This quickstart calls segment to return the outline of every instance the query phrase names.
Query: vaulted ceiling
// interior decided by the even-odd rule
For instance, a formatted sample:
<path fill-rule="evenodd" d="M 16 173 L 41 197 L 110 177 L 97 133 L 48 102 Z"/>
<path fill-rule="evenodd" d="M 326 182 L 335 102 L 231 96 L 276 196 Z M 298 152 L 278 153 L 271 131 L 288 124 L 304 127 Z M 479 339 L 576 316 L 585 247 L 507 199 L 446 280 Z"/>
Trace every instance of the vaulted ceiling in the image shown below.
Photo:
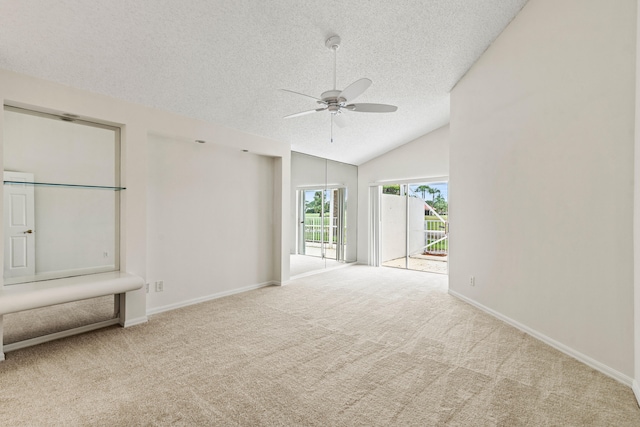
<path fill-rule="evenodd" d="M 256 134 L 291 143 L 292 150 L 354 164 L 362 163 L 448 123 L 450 90 L 525 4 L 527 0 L 328 0 L 324 1 L 278 0 L 119 0 L 97 1 L 73 0 L 0 0 L 0 68 L 7 69 Z M 325 47 L 325 40 L 336 33 L 343 40 L 337 54 L 337 84 L 338 90 L 365 76 L 374 83 L 356 102 L 398 105 L 398 112 L 381 114 L 344 113 L 345 127 L 333 127 L 334 143 L 330 142 L 330 116 L 326 111 L 285 120 L 282 116 L 318 107 L 314 100 L 277 90 L 284 88 L 318 97 L 323 92 L 333 88 L 333 53 Z"/>

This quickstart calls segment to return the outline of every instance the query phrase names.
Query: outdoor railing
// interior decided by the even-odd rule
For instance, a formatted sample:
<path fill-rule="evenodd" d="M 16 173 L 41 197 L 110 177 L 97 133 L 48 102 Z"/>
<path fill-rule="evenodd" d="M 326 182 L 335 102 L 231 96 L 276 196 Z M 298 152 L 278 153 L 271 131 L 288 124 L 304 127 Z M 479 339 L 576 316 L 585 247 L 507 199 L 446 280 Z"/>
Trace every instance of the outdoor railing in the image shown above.
<path fill-rule="evenodd" d="M 446 232 L 446 223 L 439 220 L 425 220 L 425 239 L 424 254 L 433 255 L 446 255 L 448 252 L 448 236 Z"/>
<path fill-rule="evenodd" d="M 447 255 L 448 251 L 448 236 L 445 232 L 446 223 L 439 220 L 424 220 L 424 245 L 422 248 L 423 254 L 434 255 Z M 322 223 L 323 218 L 317 217 L 305 218 L 304 227 L 305 242 L 319 243 L 324 242 L 337 243 L 337 218 L 324 218 L 324 227 Z"/>
<path fill-rule="evenodd" d="M 317 217 L 313 217 L 311 218 L 305 218 L 304 225 L 304 234 L 306 242 L 313 242 L 317 243 L 326 242 L 337 243 L 337 218 L 324 218 L 324 227 L 322 223 L 323 218 Z M 330 221 L 332 225 L 328 225 Z"/>

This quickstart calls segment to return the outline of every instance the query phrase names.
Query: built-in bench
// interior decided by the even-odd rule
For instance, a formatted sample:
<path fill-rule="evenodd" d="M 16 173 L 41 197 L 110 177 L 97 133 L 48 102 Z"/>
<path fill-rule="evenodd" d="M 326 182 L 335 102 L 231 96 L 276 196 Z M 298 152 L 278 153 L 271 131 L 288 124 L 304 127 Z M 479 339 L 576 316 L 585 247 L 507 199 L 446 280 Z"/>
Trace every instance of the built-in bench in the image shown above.
<path fill-rule="evenodd" d="M 144 280 L 138 276 L 121 272 L 104 273 L 6 286 L 0 288 L 0 350 L 0 360 L 4 360 L 4 352 L 9 351 L 79 333 L 122 322 L 119 318 L 45 336 L 6 345 L 2 345 L 2 316 L 7 314 L 92 298 L 110 295 L 117 295 L 140 289 L 144 286 Z"/>

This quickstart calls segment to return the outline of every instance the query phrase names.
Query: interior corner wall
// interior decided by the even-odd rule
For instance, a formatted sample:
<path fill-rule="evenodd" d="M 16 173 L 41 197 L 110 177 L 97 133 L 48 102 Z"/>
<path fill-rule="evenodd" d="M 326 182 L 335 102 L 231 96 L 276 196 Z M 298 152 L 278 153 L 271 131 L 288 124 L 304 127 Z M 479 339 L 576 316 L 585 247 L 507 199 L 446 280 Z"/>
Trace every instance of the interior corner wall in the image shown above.
<path fill-rule="evenodd" d="M 236 230 L 252 255 L 259 251 L 260 261 L 255 261 L 259 272 L 252 279 L 279 282 L 288 280 L 288 257 L 283 257 L 288 251 L 288 223 L 285 223 L 289 206 L 290 176 L 290 144 L 249 134 L 219 125 L 197 120 L 17 73 L 0 69 L 0 98 L 3 103 L 55 114 L 69 113 L 78 115 L 86 119 L 120 127 L 122 144 L 121 157 L 121 184 L 127 188 L 121 195 L 121 239 L 120 262 L 121 270 L 140 276 L 147 282 L 153 282 L 154 278 L 148 274 L 155 265 L 149 263 L 148 232 L 164 232 L 148 226 L 148 186 L 155 186 L 156 182 L 149 182 L 150 167 L 157 168 L 157 164 L 149 165 L 148 138 L 152 135 L 162 135 L 193 148 L 194 140 L 207 140 L 206 150 L 214 150 L 213 146 L 221 147 L 216 158 L 206 157 L 218 166 L 227 158 L 230 164 L 219 167 L 258 168 L 253 170 L 230 171 L 214 184 L 233 192 L 226 200 L 236 201 L 239 196 L 230 178 L 246 171 L 250 183 L 255 184 L 264 177 L 265 185 L 258 184 L 258 189 L 268 188 L 272 192 L 260 194 L 252 203 L 252 209 L 259 211 L 262 202 L 268 204 L 266 216 L 273 221 L 251 239 L 245 234 L 252 226 Z M 184 305 L 187 296 L 202 295 L 199 283 L 209 278 L 201 271 L 196 281 L 184 281 L 187 287 L 185 295 L 178 295 L 165 286 L 165 291 L 156 299 L 149 297 L 150 308 L 166 309 Z M 123 310 L 125 327 L 147 320 L 147 295 L 143 289 L 127 293 Z M 186 241 L 196 241 L 196 248 L 203 247 L 198 241 L 199 227 L 205 227 L 208 238 L 212 234 L 208 227 L 214 227 L 228 234 L 229 223 L 196 223 L 188 218 L 192 212 L 184 211 L 181 216 L 173 214 L 181 221 L 167 225 L 182 230 Z M 203 192 L 186 191 L 191 197 L 183 206 L 197 206 L 197 201 L 210 197 L 211 190 L 199 187 Z M 242 280 L 223 284 L 230 294 L 258 286 L 264 283 L 252 283 L 247 288 Z M 162 166 L 181 172 L 190 173 L 188 165 L 168 162 Z M 235 276 L 239 271 L 232 266 L 217 264 L 224 272 L 224 277 Z M 242 257 L 241 249 L 227 241 L 229 252 Z M 226 207 L 231 213 L 236 212 L 244 218 L 245 213 L 230 202 Z M 2 142 L 4 115 L 0 115 L 0 143 Z M 171 197 L 176 188 L 168 185 L 166 197 Z M 205 177 L 210 178 L 214 172 L 204 171 Z M 247 159 L 240 160 L 236 157 L 247 154 Z M 198 272 L 187 272 L 192 279 Z M 269 202 L 264 197 L 269 193 L 272 198 Z M 243 185 L 247 183 L 241 178 L 239 182 Z M 4 248 L 0 244 L 0 255 Z M 221 195 L 217 189 L 214 194 Z M 259 180 L 254 174 L 260 174 Z"/>
<path fill-rule="evenodd" d="M 163 280 L 163 292 L 150 292 L 147 306 L 152 311 L 262 284 L 270 284 L 274 278 L 274 263 L 272 259 L 274 243 L 274 158 L 244 152 L 210 143 L 204 144 L 152 135 L 148 140 L 148 259 L 148 279 L 151 284 Z"/>
<path fill-rule="evenodd" d="M 288 212 L 290 208 L 290 197 L 289 190 L 291 187 L 291 152 L 287 151 L 280 156 L 273 158 L 274 176 L 274 196 L 273 215 L 274 221 L 272 231 L 273 235 L 274 267 L 274 284 L 282 284 L 286 282 L 290 279 L 290 257 L 288 241 L 289 223 Z"/>
<path fill-rule="evenodd" d="M 420 180 L 432 178 L 440 178 L 449 176 L 449 125 L 446 125 L 369 161 L 358 167 L 358 243 L 357 247 L 358 253 L 357 259 L 359 264 L 369 264 L 369 222 L 370 199 L 369 185 L 376 183 L 392 183 L 396 181 Z"/>
<path fill-rule="evenodd" d="M 451 176 L 450 291 L 489 310 L 629 385 L 633 376 L 633 185 L 636 16 L 636 1 L 531 0 L 451 92 Z M 475 276 L 475 287 L 468 286 L 470 276 Z"/>

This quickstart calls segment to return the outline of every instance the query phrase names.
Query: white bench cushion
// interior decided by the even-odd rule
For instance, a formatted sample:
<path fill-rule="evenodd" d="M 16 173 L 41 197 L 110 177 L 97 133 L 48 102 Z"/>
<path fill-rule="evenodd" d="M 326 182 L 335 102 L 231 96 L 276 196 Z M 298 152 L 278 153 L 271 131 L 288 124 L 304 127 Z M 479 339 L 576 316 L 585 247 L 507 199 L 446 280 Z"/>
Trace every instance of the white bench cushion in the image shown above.
<path fill-rule="evenodd" d="M 0 290 L 0 315 L 75 301 L 108 295 L 124 293 L 142 288 L 145 280 L 137 276 L 119 271 L 59 279 L 4 286 Z"/>

